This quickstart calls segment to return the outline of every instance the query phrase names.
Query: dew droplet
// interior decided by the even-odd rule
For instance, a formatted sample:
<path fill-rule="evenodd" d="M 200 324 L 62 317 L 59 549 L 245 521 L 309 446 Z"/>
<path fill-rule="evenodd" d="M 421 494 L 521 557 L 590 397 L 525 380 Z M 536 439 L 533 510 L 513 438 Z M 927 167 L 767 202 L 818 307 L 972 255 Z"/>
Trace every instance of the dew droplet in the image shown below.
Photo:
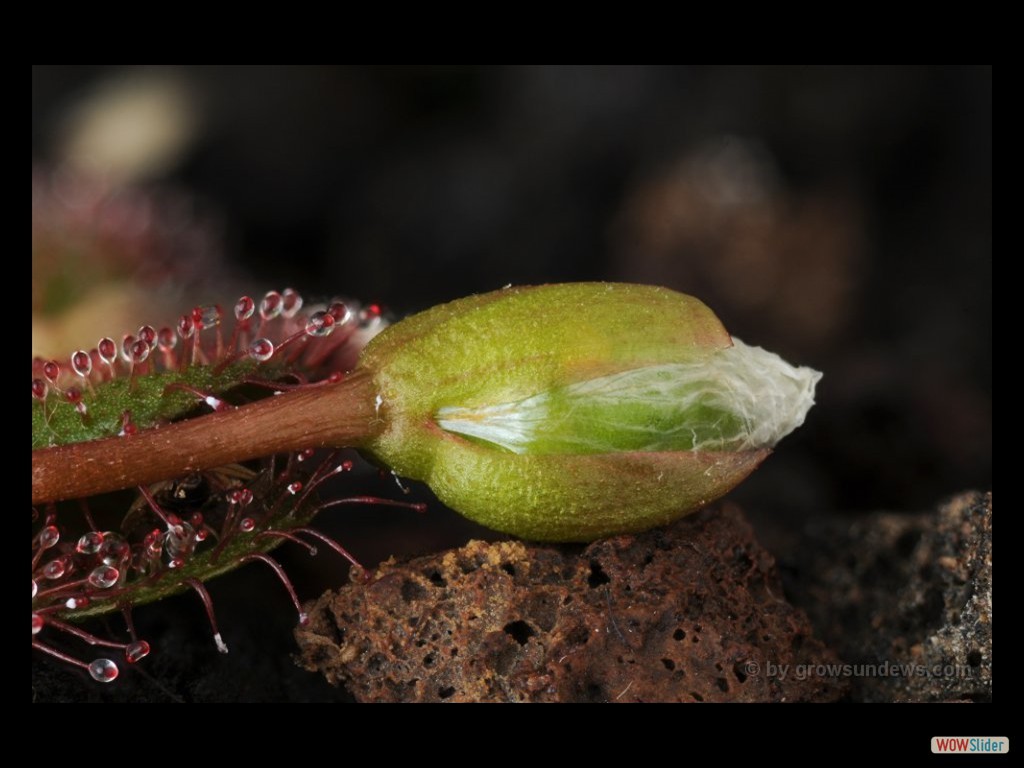
<path fill-rule="evenodd" d="M 47 383 L 41 379 L 32 379 L 32 394 L 34 398 L 44 401 L 48 391 Z"/>
<path fill-rule="evenodd" d="M 302 297 L 298 292 L 291 288 L 285 288 L 281 295 L 282 301 L 282 307 L 281 314 L 286 318 L 291 318 L 295 316 L 303 306 L 304 301 Z"/>
<path fill-rule="evenodd" d="M 186 558 L 192 554 L 195 548 L 196 540 L 195 532 L 191 525 L 184 523 L 178 523 L 167 530 L 164 542 L 164 546 L 169 557 L 173 559 L 181 559 Z"/>
<path fill-rule="evenodd" d="M 126 334 L 123 338 L 120 353 L 123 360 L 127 363 L 132 363 L 132 345 L 136 342 L 136 338 L 130 334 Z"/>
<path fill-rule="evenodd" d="M 179 319 L 177 325 L 177 334 L 183 339 L 188 339 L 192 337 L 195 331 L 195 324 L 191 316 L 187 315 L 182 315 Z"/>
<path fill-rule="evenodd" d="M 38 585 L 35 579 L 33 577 L 32 582 L 32 596 L 33 598 L 37 595 L 38 591 Z"/>
<path fill-rule="evenodd" d="M 336 301 L 329 306 L 327 311 L 334 319 L 337 325 L 343 325 L 351 319 L 352 313 L 348 306 L 344 302 Z"/>
<path fill-rule="evenodd" d="M 145 325 L 140 327 L 137 333 L 137 338 L 147 344 L 151 348 L 155 345 L 157 337 L 157 332 L 151 325 Z"/>
<path fill-rule="evenodd" d="M 88 665 L 88 670 L 91 677 L 98 682 L 109 683 L 113 681 L 118 677 L 119 671 L 117 666 L 112 660 L 104 658 L 97 658 Z"/>
<path fill-rule="evenodd" d="M 270 359 L 274 353 L 274 345 L 268 338 L 260 338 L 253 341 L 248 348 L 248 353 L 249 357 L 259 362 L 264 362 Z"/>
<path fill-rule="evenodd" d="M 117 584 L 121 574 L 117 568 L 107 565 L 101 565 L 94 569 L 87 578 L 89 584 L 99 589 L 107 589 Z"/>
<path fill-rule="evenodd" d="M 122 437 L 136 434 L 137 430 L 137 425 L 132 420 L 130 410 L 124 410 L 121 415 L 121 429 L 118 435 Z"/>
<path fill-rule="evenodd" d="M 345 460 L 341 462 L 340 467 L 342 471 L 351 471 L 353 467 L 353 462 L 350 460 Z"/>
<path fill-rule="evenodd" d="M 303 611 L 299 613 L 299 624 L 302 626 L 306 626 L 309 622 L 309 617 L 307 613 Z"/>
<path fill-rule="evenodd" d="M 222 311 L 219 305 L 213 304 L 211 305 L 205 305 L 194 308 L 192 318 L 198 328 L 202 329 L 216 327 L 221 323 Z"/>
<path fill-rule="evenodd" d="M 32 613 L 32 635 L 36 635 L 43 629 L 45 622 L 42 616 L 36 613 Z"/>
<path fill-rule="evenodd" d="M 113 365 L 117 357 L 116 344 L 112 338 L 104 337 L 98 342 L 97 349 L 99 356 L 108 366 Z"/>
<path fill-rule="evenodd" d="M 144 340 L 140 339 L 132 343 L 130 351 L 132 360 L 135 364 L 140 364 L 146 361 L 149 355 L 151 347 Z"/>
<path fill-rule="evenodd" d="M 239 525 L 239 529 L 243 532 L 248 533 L 255 529 L 255 522 L 253 518 L 247 517 L 240 520 Z"/>
<path fill-rule="evenodd" d="M 283 301 L 281 294 L 276 291 L 268 291 L 261 301 L 259 309 L 260 315 L 263 320 L 270 320 L 275 318 L 281 314 Z"/>
<path fill-rule="evenodd" d="M 251 297 L 247 296 L 243 296 L 238 299 L 234 308 L 234 312 L 236 320 L 243 321 L 251 318 L 255 310 L 255 303 Z"/>
<path fill-rule="evenodd" d="M 104 540 L 103 534 L 96 531 L 90 531 L 81 536 L 76 545 L 76 551 L 82 554 L 94 554 L 98 551 Z"/>
<path fill-rule="evenodd" d="M 47 380 L 48 379 L 51 384 L 55 384 L 60 374 L 60 368 L 59 364 L 51 360 L 44 363 L 43 368 L 43 373 Z"/>
<path fill-rule="evenodd" d="M 125 649 L 125 657 L 127 662 L 131 664 L 137 663 L 147 656 L 148 656 L 151 650 L 150 645 L 145 640 L 137 640 L 128 644 Z"/>
<path fill-rule="evenodd" d="M 48 525 L 41 530 L 39 536 L 39 546 L 43 549 L 47 549 L 53 547 L 59 542 L 60 536 L 59 529 L 54 525 Z"/>
<path fill-rule="evenodd" d="M 88 352 L 84 350 L 78 350 L 72 355 L 71 360 L 73 370 L 80 377 L 85 378 L 89 376 L 92 370 L 92 359 Z"/>
<path fill-rule="evenodd" d="M 335 319 L 331 314 L 326 311 L 319 311 L 313 313 L 309 318 L 305 326 L 305 331 L 307 335 L 315 337 L 324 337 L 330 335 L 334 328 L 335 323 Z"/>
<path fill-rule="evenodd" d="M 62 578 L 67 571 L 65 558 L 59 557 L 45 564 L 42 570 L 43 577 L 49 580 L 56 580 Z"/>
<path fill-rule="evenodd" d="M 379 305 L 372 304 L 361 310 L 359 314 L 360 323 L 364 328 L 380 318 L 381 312 Z"/>
<path fill-rule="evenodd" d="M 196 530 L 195 539 L 197 543 L 205 541 L 208 535 L 207 531 L 204 529 Z"/>
<path fill-rule="evenodd" d="M 103 562 L 108 565 L 117 566 L 121 565 L 130 556 L 130 546 L 126 540 L 119 534 L 115 532 L 106 532 L 104 535 L 104 540 L 99 549 L 98 553 Z"/>
<path fill-rule="evenodd" d="M 314 453 L 315 453 L 314 449 L 305 449 L 297 453 L 296 459 L 300 462 L 305 461 L 313 457 Z"/>
<path fill-rule="evenodd" d="M 143 547 L 151 550 L 155 548 L 159 551 L 162 546 L 161 537 L 162 539 L 162 532 L 158 529 L 154 529 L 146 534 L 143 540 Z"/>
<path fill-rule="evenodd" d="M 242 507 L 248 506 L 253 500 L 253 495 L 252 491 L 246 488 L 242 488 L 237 491 L 237 503 Z"/>
<path fill-rule="evenodd" d="M 206 395 L 203 399 L 206 404 L 213 410 L 218 411 L 228 410 L 231 408 L 225 402 L 213 395 Z"/>
<path fill-rule="evenodd" d="M 80 413 L 85 414 L 87 409 L 82 399 L 82 393 L 80 389 L 76 387 L 71 387 L 65 391 L 65 399 L 71 404 L 75 406 L 76 410 Z"/>
<path fill-rule="evenodd" d="M 175 347 L 177 343 L 177 337 L 172 329 L 168 327 L 162 327 L 157 335 L 157 342 L 161 351 L 166 353 L 172 351 Z"/>
<path fill-rule="evenodd" d="M 299 493 L 302 490 L 303 486 L 302 482 L 296 481 L 291 483 L 287 486 L 287 490 L 290 494 L 295 495 Z"/>
<path fill-rule="evenodd" d="M 85 596 L 69 597 L 65 602 L 65 607 L 69 610 L 74 610 L 87 607 L 90 603 L 90 599 Z"/>

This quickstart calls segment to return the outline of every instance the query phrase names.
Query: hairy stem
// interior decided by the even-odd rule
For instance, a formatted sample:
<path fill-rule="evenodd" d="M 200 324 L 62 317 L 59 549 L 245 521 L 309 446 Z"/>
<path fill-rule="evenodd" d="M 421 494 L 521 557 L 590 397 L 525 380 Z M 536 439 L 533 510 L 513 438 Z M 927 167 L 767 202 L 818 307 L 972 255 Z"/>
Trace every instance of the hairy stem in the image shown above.
<path fill-rule="evenodd" d="M 139 485 L 144 485 L 194 472 L 282 452 L 323 447 L 359 446 L 383 427 L 376 418 L 372 380 L 367 373 L 355 372 L 339 383 L 296 390 L 228 411 L 204 416 L 127 436 L 90 441 L 33 451 L 32 503 L 37 504 L 87 496 Z"/>

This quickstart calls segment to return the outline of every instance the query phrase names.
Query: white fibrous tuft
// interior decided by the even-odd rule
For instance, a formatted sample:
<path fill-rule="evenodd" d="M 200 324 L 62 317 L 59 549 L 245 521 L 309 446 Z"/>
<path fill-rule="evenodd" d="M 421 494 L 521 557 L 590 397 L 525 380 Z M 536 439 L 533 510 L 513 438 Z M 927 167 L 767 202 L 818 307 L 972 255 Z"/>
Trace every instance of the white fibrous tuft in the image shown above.
<path fill-rule="evenodd" d="M 778 355 L 762 348 L 749 346 L 734 337 L 734 345 L 713 358 L 712 365 L 722 386 L 720 397 L 722 406 L 742 417 L 746 425 L 742 448 L 753 449 L 771 447 L 804 423 L 806 415 L 815 402 L 814 398 L 816 386 L 823 374 L 809 367 L 793 367 Z"/>
<path fill-rule="evenodd" d="M 679 450 L 753 450 L 771 447 L 802 424 L 814 400 L 815 387 L 822 374 L 808 367 L 794 367 L 775 354 L 733 338 L 734 345 L 699 362 L 656 365 L 627 370 L 543 392 L 518 401 L 472 407 L 450 406 L 438 410 L 437 422 L 441 429 L 497 445 L 516 453 L 598 453 L 619 450 L 652 451 Z"/>

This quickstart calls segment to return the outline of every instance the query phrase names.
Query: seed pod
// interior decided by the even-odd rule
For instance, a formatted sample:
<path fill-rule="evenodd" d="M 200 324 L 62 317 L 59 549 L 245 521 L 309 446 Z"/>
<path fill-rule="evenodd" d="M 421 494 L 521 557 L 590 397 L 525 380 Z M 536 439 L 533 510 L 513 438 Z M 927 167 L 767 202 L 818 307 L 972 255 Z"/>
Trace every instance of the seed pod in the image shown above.
<path fill-rule="evenodd" d="M 383 332 L 365 349 L 358 366 L 372 375 L 382 427 L 365 448 L 399 474 L 425 481 L 444 503 L 488 527 L 535 540 L 584 541 L 664 524 L 725 494 L 758 466 L 776 442 L 802 423 L 821 374 L 806 368 L 794 368 L 771 353 L 733 341 L 710 309 L 694 298 L 662 288 L 624 284 L 584 283 L 508 289 L 456 301 L 413 316 Z"/>

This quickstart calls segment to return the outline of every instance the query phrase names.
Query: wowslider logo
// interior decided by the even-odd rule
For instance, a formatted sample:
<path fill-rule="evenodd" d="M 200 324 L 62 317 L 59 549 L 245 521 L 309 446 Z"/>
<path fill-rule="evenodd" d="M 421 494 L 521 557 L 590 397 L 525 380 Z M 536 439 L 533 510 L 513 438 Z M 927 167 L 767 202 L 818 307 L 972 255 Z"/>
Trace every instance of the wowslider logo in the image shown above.
<path fill-rule="evenodd" d="M 931 752 L 938 754 L 961 754 L 965 753 L 976 754 L 1001 754 L 1009 752 L 1009 742 L 1007 737 L 931 737 Z"/>

